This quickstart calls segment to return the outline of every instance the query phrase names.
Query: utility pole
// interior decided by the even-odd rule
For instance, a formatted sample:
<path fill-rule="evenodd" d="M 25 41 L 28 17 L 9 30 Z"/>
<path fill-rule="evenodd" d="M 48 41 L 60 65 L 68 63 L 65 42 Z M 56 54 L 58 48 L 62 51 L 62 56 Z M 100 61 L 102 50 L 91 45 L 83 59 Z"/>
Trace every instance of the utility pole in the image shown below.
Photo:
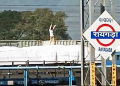
<path fill-rule="evenodd" d="M 95 81 L 96 83 L 95 79 L 96 81 L 95 76 L 95 50 L 91 44 L 90 49 L 90 86 L 95 86 Z M 89 0 L 89 25 L 91 26 L 93 24 L 94 18 L 94 4 L 93 0 Z"/>
<path fill-rule="evenodd" d="M 102 79 L 101 77 L 102 81 L 101 79 L 102 82 L 102 85 L 106 86 L 106 76 L 107 78 L 106 73 L 106 61 L 102 56 L 101 58 L 101 62 L 102 60 L 101 65 L 101 69 L 103 72 L 102 77 L 101 75 Z M 100 3 L 101 9 L 101 15 L 105 10 L 105 0 L 101 0 L 101 5 Z M 104 74 L 104 75 L 103 76 L 103 74 Z"/>
<path fill-rule="evenodd" d="M 84 0 L 80 0 L 80 17 L 81 15 L 80 20 L 81 18 L 80 23 L 81 23 L 80 26 L 81 24 L 80 30 L 81 28 L 81 86 L 84 86 L 84 82 L 85 74 L 84 61 L 85 57 L 84 59 L 85 56 L 84 51 L 84 41 L 83 37 L 84 29 Z"/>
<path fill-rule="evenodd" d="M 112 54 L 112 84 L 115 86 L 117 86 L 116 82 L 117 84 L 116 79 L 117 79 L 116 74 L 116 61 L 115 52 L 116 52 L 115 50 Z M 111 0 L 111 13 L 113 18 L 115 19 L 115 1 L 117 0 Z"/>

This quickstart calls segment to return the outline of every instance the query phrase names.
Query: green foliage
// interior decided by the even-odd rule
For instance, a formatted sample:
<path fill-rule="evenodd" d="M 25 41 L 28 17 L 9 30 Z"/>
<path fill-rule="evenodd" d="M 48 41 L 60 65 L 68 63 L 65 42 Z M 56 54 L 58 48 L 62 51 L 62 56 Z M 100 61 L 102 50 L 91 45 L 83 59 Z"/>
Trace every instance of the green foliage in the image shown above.
<path fill-rule="evenodd" d="M 21 12 L 13 11 L 5 11 L 1 13 L 0 14 L 0 40 L 8 40 L 15 39 L 16 34 L 15 33 L 13 30 L 15 29 L 15 25 L 21 20 Z"/>
<path fill-rule="evenodd" d="M 24 12 L 20 13 L 22 12 L 10 11 L 5 11 L 1 13 L 0 14 L 0 27 L 1 25 L 0 29 L 2 32 L 0 33 L 1 39 L 8 39 L 6 40 L 14 39 L 19 40 L 17 39 L 34 40 L 49 40 L 49 28 L 51 24 L 55 24 L 57 25 L 54 31 L 55 39 L 60 39 L 58 40 L 65 39 L 63 40 L 68 39 L 70 39 L 69 35 L 66 33 L 67 29 L 67 27 L 65 25 L 65 20 L 67 17 L 67 16 L 64 12 L 60 12 L 60 11 L 55 13 L 51 10 L 46 8 L 42 9 L 36 9 L 36 10 L 32 12 L 30 11 Z"/>

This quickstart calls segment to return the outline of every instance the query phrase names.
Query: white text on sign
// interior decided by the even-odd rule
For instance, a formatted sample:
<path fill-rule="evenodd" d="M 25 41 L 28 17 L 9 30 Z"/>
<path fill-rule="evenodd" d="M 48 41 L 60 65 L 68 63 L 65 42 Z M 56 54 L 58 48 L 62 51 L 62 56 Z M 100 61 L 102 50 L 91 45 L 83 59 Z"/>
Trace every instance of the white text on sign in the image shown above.
<path fill-rule="evenodd" d="M 116 32 L 108 31 L 101 31 L 97 32 L 95 31 L 91 31 L 91 39 L 97 39 L 95 38 L 100 39 L 114 39 L 112 38 L 117 39 L 119 39 L 120 37 L 120 32 Z"/>

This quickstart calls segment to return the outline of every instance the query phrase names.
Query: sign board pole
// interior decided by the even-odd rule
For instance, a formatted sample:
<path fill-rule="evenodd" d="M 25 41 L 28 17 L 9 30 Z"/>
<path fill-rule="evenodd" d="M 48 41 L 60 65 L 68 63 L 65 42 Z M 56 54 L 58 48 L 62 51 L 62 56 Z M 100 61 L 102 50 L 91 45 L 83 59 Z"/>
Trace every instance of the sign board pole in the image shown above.
<path fill-rule="evenodd" d="M 80 20 L 81 25 L 80 30 L 81 28 L 81 38 L 80 36 L 81 40 L 81 86 L 84 86 L 84 82 L 85 74 L 84 68 L 85 70 L 84 65 L 84 41 L 83 37 L 84 25 L 84 0 L 80 0 L 80 11 L 81 9 L 80 14 L 81 18 L 80 16 L 81 22 Z"/>
<path fill-rule="evenodd" d="M 101 65 L 102 65 L 101 68 L 102 72 L 103 70 L 104 75 L 101 76 L 102 81 L 101 79 L 102 82 L 102 85 L 105 85 L 106 86 L 106 79 L 105 81 L 106 75 L 106 61 L 102 56 L 101 58 L 101 62 L 102 60 Z M 105 0 L 101 0 L 101 15 L 105 10 Z"/>
<path fill-rule="evenodd" d="M 117 51 L 114 51 L 112 55 L 112 84 L 115 86 L 117 86 L 116 81 L 117 77 L 116 76 L 116 61 L 115 52 Z M 111 2 L 111 13 L 113 18 L 115 19 L 115 0 L 111 0 L 112 4 Z"/>
<path fill-rule="evenodd" d="M 112 84 L 113 86 L 117 86 L 116 83 L 116 78 L 117 80 L 116 73 L 116 61 L 115 54 L 115 50 L 112 55 Z"/>
<path fill-rule="evenodd" d="M 90 86 L 95 86 L 95 81 L 96 83 L 95 78 L 95 50 L 91 44 L 90 49 Z M 94 4 L 93 0 L 89 0 L 89 25 L 91 26 L 94 20 L 93 17 L 94 19 Z"/>

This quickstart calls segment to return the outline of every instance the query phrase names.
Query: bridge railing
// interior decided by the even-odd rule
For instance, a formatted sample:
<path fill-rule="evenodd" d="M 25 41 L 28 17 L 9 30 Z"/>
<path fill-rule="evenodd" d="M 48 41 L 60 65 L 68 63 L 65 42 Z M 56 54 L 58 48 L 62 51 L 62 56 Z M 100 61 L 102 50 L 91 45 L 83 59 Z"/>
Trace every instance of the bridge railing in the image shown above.
<path fill-rule="evenodd" d="M 14 46 L 19 47 L 32 46 L 41 46 L 42 44 L 42 40 L 0 40 L 0 46 Z"/>
<path fill-rule="evenodd" d="M 13 46 L 20 47 L 33 46 L 39 46 L 46 45 L 50 45 L 49 39 L 48 41 L 36 40 L 0 40 L 0 46 Z M 56 40 L 55 43 L 55 45 L 80 45 L 80 40 Z M 90 45 L 88 41 L 85 41 L 85 46 L 89 46 Z"/>

